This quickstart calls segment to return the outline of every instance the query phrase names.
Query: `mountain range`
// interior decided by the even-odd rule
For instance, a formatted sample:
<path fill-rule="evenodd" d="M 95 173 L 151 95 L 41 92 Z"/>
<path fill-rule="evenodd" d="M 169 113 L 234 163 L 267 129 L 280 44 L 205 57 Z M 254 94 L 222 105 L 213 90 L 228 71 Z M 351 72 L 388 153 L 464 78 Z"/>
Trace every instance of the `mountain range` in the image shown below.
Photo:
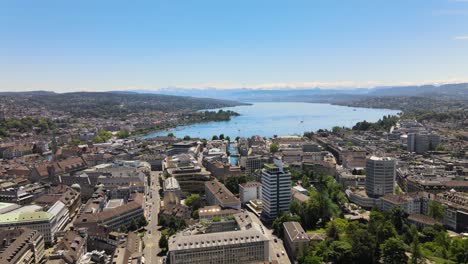
<path fill-rule="evenodd" d="M 273 90 L 244 88 L 234 89 L 222 89 L 212 88 L 202 89 L 180 88 L 165 88 L 157 90 L 133 90 L 129 92 L 141 93 L 160 94 L 197 97 L 204 97 L 218 99 L 226 99 L 244 102 L 251 102 L 292 101 L 323 102 L 346 101 L 365 98 L 366 97 L 433 97 L 449 99 L 463 99 L 468 100 L 468 83 L 461 83 L 459 84 L 447 84 L 438 86 L 434 85 L 385 87 L 344 89 L 322 89 L 318 88 L 302 89 L 271 89 Z"/>

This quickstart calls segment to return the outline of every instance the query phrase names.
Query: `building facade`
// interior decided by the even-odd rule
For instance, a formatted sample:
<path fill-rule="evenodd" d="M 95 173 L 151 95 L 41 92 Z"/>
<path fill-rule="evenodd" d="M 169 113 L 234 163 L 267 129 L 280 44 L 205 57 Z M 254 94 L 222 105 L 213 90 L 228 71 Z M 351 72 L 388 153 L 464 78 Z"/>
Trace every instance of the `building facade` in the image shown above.
<path fill-rule="evenodd" d="M 262 204 L 263 202 L 262 218 L 267 221 L 273 221 L 280 212 L 288 212 L 291 200 L 291 175 L 287 169 L 283 165 L 281 161 L 275 160 L 275 164 L 265 164 L 264 168 L 262 171 Z"/>
<path fill-rule="evenodd" d="M 373 156 L 366 160 L 366 192 L 369 197 L 377 198 L 389 193 L 393 193 L 394 191 L 396 171 L 396 164 L 395 160 L 387 157 L 379 157 Z"/>

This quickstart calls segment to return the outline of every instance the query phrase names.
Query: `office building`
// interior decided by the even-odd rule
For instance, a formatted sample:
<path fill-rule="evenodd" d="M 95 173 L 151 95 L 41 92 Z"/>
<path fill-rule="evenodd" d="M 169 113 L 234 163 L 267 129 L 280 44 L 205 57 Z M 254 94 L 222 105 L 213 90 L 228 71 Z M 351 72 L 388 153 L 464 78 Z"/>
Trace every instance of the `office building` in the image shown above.
<path fill-rule="evenodd" d="M 176 179 L 179 183 L 182 195 L 187 195 L 193 193 L 202 193 L 204 190 L 204 186 L 205 182 L 210 180 L 210 172 L 206 171 L 206 169 L 199 165 L 197 160 L 193 156 L 189 154 L 178 154 L 180 155 L 169 156 L 164 160 L 163 165 L 163 170 L 168 174 Z"/>
<path fill-rule="evenodd" d="M 273 221 L 280 212 L 288 212 L 291 200 L 291 175 L 286 167 L 283 167 L 282 161 L 276 160 L 274 164 L 265 164 L 262 170 L 262 201 L 263 205 L 262 218 L 267 221 Z"/>
<path fill-rule="evenodd" d="M 396 163 L 394 159 L 386 157 L 379 157 L 373 156 L 368 158 L 366 162 L 366 192 L 369 197 L 376 198 L 383 196 L 386 194 L 394 192 L 396 169 Z"/>
<path fill-rule="evenodd" d="M 436 134 L 426 133 L 411 133 L 407 135 L 407 150 L 410 152 L 414 152 L 418 154 L 422 154 L 426 152 L 431 150 L 435 150 L 436 148 L 440 143 L 440 136 Z"/>
<path fill-rule="evenodd" d="M 189 263 L 193 264 L 220 263 L 226 264 L 257 263 L 269 260 L 269 240 L 261 231 L 255 228 L 246 230 L 192 235 L 184 235 L 183 232 L 169 238 L 168 262 L 172 264 L 182 264 Z"/>

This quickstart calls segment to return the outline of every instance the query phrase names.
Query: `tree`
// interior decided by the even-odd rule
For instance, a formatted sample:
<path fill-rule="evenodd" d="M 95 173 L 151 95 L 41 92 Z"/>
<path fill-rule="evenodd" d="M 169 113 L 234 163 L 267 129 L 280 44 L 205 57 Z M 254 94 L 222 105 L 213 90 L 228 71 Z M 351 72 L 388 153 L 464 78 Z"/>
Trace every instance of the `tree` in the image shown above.
<path fill-rule="evenodd" d="M 127 227 L 124 225 L 123 225 L 119 227 L 120 232 L 125 233 L 129 232 L 128 231 Z"/>
<path fill-rule="evenodd" d="M 162 249 L 167 249 L 168 247 L 168 240 L 166 235 L 161 235 L 159 242 L 159 247 Z"/>
<path fill-rule="evenodd" d="M 231 141 L 230 137 L 228 136 L 226 136 L 225 139 L 226 140 L 229 142 Z"/>
<path fill-rule="evenodd" d="M 192 210 L 197 210 L 201 205 L 201 199 L 199 194 L 192 194 L 186 198 L 185 201 L 185 205 L 186 205 L 192 208 Z"/>
<path fill-rule="evenodd" d="M 281 212 L 276 218 L 273 223 L 272 226 L 273 229 L 275 233 L 281 237 L 282 235 L 282 226 L 284 222 L 295 221 L 299 222 L 300 221 L 300 217 L 296 215 L 292 215 L 288 213 Z"/>
<path fill-rule="evenodd" d="M 402 234 L 403 232 L 404 225 L 406 224 L 408 215 L 402 208 L 398 206 L 395 206 L 387 213 L 386 218 L 390 220 L 399 234 Z"/>
<path fill-rule="evenodd" d="M 218 140 L 219 139 L 217 135 L 214 135 L 212 138 L 212 140 Z"/>
<path fill-rule="evenodd" d="M 445 209 L 443 205 L 442 204 L 435 201 L 430 201 L 429 204 L 429 210 L 428 215 L 439 221 L 443 219 L 445 214 Z"/>
<path fill-rule="evenodd" d="M 468 263 L 468 239 L 456 238 L 452 240 L 450 247 L 450 253 L 452 257 L 452 259 L 458 263 Z"/>
<path fill-rule="evenodd" d="M 146 219 L 145 220 L 145 216 L 144 218 L 143 216 L 139 218 L 137 222 L 137 224 L 139 228 L 142 227 L 146 226 L 148 223 Z"/>
<path fill-rule="evenodd" d="M 224 140 L 224 134 L 220 134 L 219 137 L 220 140 Z"/>
<path fill-rule="evenodd" d="M 403 242 L 399 239 L 397 238 L 391 238 L 387 240 L 380 246 L 383 263 L 386 264 L 397 264 L 406 263 L 408 262 L 408 258 L 405 251 L 405 246 Z"/>
<path fill-rule="evenodd" d="M 329 256 L 330 260 L 334 263 L 338 264 L 343 263 L 349 263 L 349 261 L 352 257 L 352 247 L 349 242 L 343 241 L 333 241 L 330 245 L 331 253 Z"/>
<path fill-rule="evenodd" d="M 302 187 L 306 188 L 306 189 L 310 188 L 310 182 L 308 177 L 306 176 L 308 175 L 304 175 L 302 178 Z"/>
<path fill-rule="evenodd" d="M 323 259 L 321 257 L 317 256 L 312 256 L 306 255 L 308 256 L 303 256 L 298 259 L 300 260 L 298 260 L 300 264 L 319 264 L 323 263 Z"/>
<path fill-rule="evenodd" d="M 130 135 L 130 133 L 126 130 L 121 130 L 117 132 L 116 136 L 120 139 L 128 138 Z"/>
<path fill-rule="evenodd" d="M 174 134 L 171 132 L 166 135 L 169 137 L 174 137 Z"/>
<path fill-rule="evenodd" d="M 249 179 L 244 175 L 240 175 L 242 176 L 234 176 L 228 177 L 225 181 L 225 186 L 234 194 L 238 194 L 239 192 L 239 184 L 247 182 Z"/>
<path fill-rule="evenodd" d="M 183 140 L 190 140 L 191 138 L 191 137 L 187 135 L 185 136 L 184 136 Z"/>
<path fill-rule="evenodd" d="M 271 153 L 275 153 L 278 152 L 279 148 L 279 145 L 277 143 L 273 143 L 271 144 L 270 145 L 270 151 Z"/>
<path fill-rule="evenodd" d="M 128 228 L 128 230 L 133 231 L 137 230 L 138 228 L 138 227 L 137 223 L 135 219 L 132 219 L 132 220 L 129 225 Z"/>
<path fill-rule="evenodd" d="M 199 219 L 199 210 L 193 210 L 191 214 L 191 217 L 194 219 Z"/>
<path fill-rule="evenodd" d="M 374 249 L 376 245 L 375 238 L 366 230 L 365 225 L 354 222 L 351 222 L 348 227 L 348 229 L 346 233 L 348 240 L 352 246 L 353 257 L 354 263 L 375 263 Z"/>
<path fill-rule="evenodd" d="M 235 141 L 238 142 L 240 138 L 239 136 L 236 136 Z"/>
<path fill-rule="evenodd" d="M 332 129 L 332 133 L 335 134 L 337 134 L 341 132 L 341 127 L 337 126 L 334 126 Z"/>
<path fill-rule="evenodd" d="M 411 254 L 412 252 L 411 259 L 411 264 L 418 264 L 420 263 L 422 259 L 422 255 L 420 245 L 419 237 L 419 233 L 415 225 L 411 225 L 409 232 L 410 236 L 412 237 L 411 248 Z"/>

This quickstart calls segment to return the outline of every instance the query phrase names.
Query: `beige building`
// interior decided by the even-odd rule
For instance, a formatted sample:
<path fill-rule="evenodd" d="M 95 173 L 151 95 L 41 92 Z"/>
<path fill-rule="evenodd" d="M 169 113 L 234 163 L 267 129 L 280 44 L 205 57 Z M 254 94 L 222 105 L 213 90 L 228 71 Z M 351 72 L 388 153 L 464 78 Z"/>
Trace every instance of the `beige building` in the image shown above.
<path fill-rule="evenodd" d="M 183 195 L 187 195 L 193 193 L 202 193 L 204 190 L 204 183 L 211 179 L 211 174 L 204 168 L 199 165 L 197 160 L 193 156 L 189 154 L 180 154 L 178 155 L 170 156 L 165 159 L 163 163 L 163 171 L 177 180 L 180 186 Z"/>
<path fill-rule="evenodd" d="M 0 236 L 3 241 L 0 247 L 0 263 L 5 264 L 15 264 L 19 263 L 26 264 L 36 264 L 40 263 L 44 257 L 44 240 L 40 232 L 38 231 L 27 228 L 19 228 L 0 231 Z"/>
<path fill-rule="evenodd" d="M 285 247 L 288 252 L 290 259 L 296 259 L 305 252 L 310 242 L 310 240 L 308 236 L 302 227 L 299 222 L 283 222 L 284 233 L 284 237 Z"/>
<path fill-rule="evenodd" d="M 241 208 L 241 204 L 240 200 L 236 197 L 226 188 L 224 184 L 215 179 L 216 180 L 210 181 L 205 183 L 205 191 L 207 203 L 210 205 L 218 205 L 223 208 L 230 208 L 239 210 Z"/>
<path fill-rule="evenodd" d="M 269 260 L 269 240 L 262 232 L 255 228 L 252 228 L 248 230 L 192 235 L 185 236 L 181 233 L 171 237 L 169 241 L 168 261 L 172 264 L 183 264 L 187 263 L 196 264 L 214 263 L 231 264 L 257 263 Z"/>

